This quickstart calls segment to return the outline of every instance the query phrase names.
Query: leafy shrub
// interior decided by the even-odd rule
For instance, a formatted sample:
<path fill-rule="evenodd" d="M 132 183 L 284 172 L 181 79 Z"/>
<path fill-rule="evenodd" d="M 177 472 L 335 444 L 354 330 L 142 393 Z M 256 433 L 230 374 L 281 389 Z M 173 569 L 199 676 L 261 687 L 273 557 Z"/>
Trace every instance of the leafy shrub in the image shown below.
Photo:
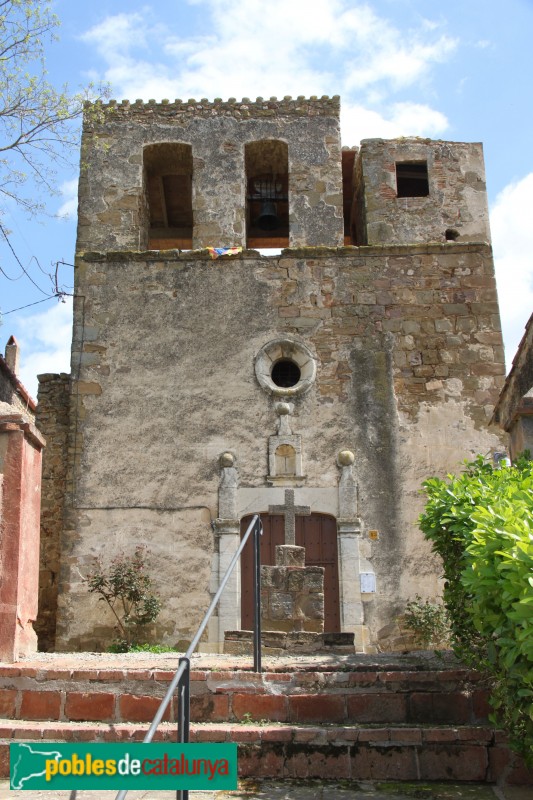
<path fill-rule="evenodd" d="M 130 646 L 130 652 L 143 652 L 161 654 L 171 652 L 180 652 L 177 648 L 169 646 L 156 644 L 143 643 Z"/>
<path fill-rule="evenodd" d="M 492 678 L 491 704 L 495 712 L 491 717 L 508 729 L 513 746 L 532 764 L 533 757 L 533 463 L 525 459 L 519 460 L 515 466 L 495 469 L 479 456 L 459 477 L 449 476 L 446 482 L 434 477 L 423 484 L 429 501 L 420 519 L 421 528 L 443 560 L 445 580 L 444 599 L 450 620 L 454 650 L 465 663 L 486 673 Z"/>
<path fill-rule="evenodd" d="M 112 652 L 127 652 L 133 649 L 142 635 L 146 625 L 155 621 L 161 608 L 161 602 L 152 589 L 152 581 L 145 571 L 146 549 L 139 545 L 132 556 L 121 555 L 112 561 L 108 571 L 104 569 L 99 559 L 95 559 L 93 569 L 86 579 L 90 593 L 98 594 L 111 610 L 116 620 L 116 639 L 111 648 Z"/>
<path fill-rule="evenodd" d="M 410 600 L 407 604 L 402 619 L 402 624 L 412 632 L 416 643 L 425 649 L 442 647 L 448 643 L 450 632 L 446 607 L 441 604 L 432 603 L 428 600 L 423 601 L 418 593 L 414 600 Z"/>

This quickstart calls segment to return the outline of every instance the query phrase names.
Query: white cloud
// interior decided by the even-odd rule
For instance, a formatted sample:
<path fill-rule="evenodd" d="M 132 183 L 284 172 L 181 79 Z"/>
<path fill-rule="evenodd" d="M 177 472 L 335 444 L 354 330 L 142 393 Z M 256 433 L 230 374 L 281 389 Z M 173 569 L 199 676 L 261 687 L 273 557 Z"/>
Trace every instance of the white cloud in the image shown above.
<path fill-rule="evenodd" d="M 64 302 L 57 302 L 46 311 L 28 316 L 19 321 L 22 333 L 17 336 L 21 348 L 20 369 L 20 379 L 31 395 L 36 399 L 38 385 L 37 374 L 48 373 L 70 372 L 70 349 L 72 334 L 72 298 L 66 297 Z"/>
<path fill-rule="evenodd" d="M 533 172 L 523 178 L 509 185 L 498 195 L 491 211 L 491 225 L 499 300 L 504 340 L 506 345 L 506 362 L 509 370 L 518 344 L 523 335 L 526 322 L 533 311 L 533 230 L 531 223 L 533 212 Z"/>
<path fill-rule="evenodd" d="M 145 31 L 145 15 L 149 17 L 149 9 L 145 9 L 141 12 L 135 12 L 130 14 L 122 13 L 106 17 L 98 24 L 79 37 L 93 46 L 105 57 L 113 58 L 122 57 L 133 47 L 137 48 L 146 46 Z"/>
<path fill-rule="evenodd" d="M 391 82 L 393 88 L 400 88 L 408 86 L 421 79 L 425 79 L 430 64 L 441 62 L 456 48 L 456 41 L 443 36 L 433 43 L 424 43 L 419 34 L 415 33 L 406 40 L 400 39 L 400 33 L 384 23 L 382 29 L 376 29 L 374 33 L 361 41 L 356 57 L 347 63 L 347 78 L 345 82 L 345 90 L 361 89 L 385 81 Z"/>
<path fill-rule="evenodd" d="M 442 113 L 423 105 L 411 103 L 399 103 L 391 105 L 388 117 L 359 105 L 341 104 L 341 130 L 343 138 L 343 144 L 350 146 L 357 144 L 364 138 L 395 138 L 401 136 L 424 136 L 433 137 L 441 135 L 448 127 L 448 120 Z"/>
<path fill-rule="evenodd" d="M 57 212 L 57 216 L 64 219 L 75 219 L 77 212 L 78 188 L 78 179 L 76 178 L 71 180 L 63 182 L 60 187 L 60 192 L 63 198 L 63 202 Z"/>
<path fill-rule="evenodd" d="M 381 96 L 427 79 L 431 64 L 447 59 L 456 46 L 456 41 L 439 34 L 438 26 L 422 20 L 418 29 L 402 33 L 386 19 L 377 15 L 368 4 L 339 0 L 314 0 L 310 7 L 308 0 L 272 0 L 265 6 L 263 0 L 202 0 L 193 4 L 204 10 L 206 36 L 176 35 L 151 21 L 157 16 L 148 8 L 128 14 L 111 15 L 83 35 L 83 39 L 93 45 L 107 65 L 104 78 L 111 83 L 115 96 L 144 99 L 222 97 L 264 96 L 342 94 L 346 97 L 355 91 L 375 92 L 378 86 Z M 146 55 L 152 47 L 152 57 Z"/>

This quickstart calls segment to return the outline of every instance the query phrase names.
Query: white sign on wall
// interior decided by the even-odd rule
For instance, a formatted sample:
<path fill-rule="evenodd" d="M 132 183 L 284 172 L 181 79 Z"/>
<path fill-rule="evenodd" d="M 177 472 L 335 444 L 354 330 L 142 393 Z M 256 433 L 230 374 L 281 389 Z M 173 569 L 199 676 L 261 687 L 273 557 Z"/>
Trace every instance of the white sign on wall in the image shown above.
<path fill-rule="evenodd" d="M 360 574 L 360 587 L 361 593 L 376 593 L 376 578 L 375 573 L 365 572 Z"/>

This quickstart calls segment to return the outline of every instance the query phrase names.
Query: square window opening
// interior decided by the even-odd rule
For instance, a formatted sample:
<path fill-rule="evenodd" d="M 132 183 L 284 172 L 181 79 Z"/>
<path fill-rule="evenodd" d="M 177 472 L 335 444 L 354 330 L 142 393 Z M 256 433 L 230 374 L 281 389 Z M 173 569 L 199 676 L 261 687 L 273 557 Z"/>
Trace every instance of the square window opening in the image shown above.
<path fill-rule="evenodd" d="M 421 197 L 429 195 L 429 186 L 427 162 L 402 162 L 396 163 L 397 197 Z"/>

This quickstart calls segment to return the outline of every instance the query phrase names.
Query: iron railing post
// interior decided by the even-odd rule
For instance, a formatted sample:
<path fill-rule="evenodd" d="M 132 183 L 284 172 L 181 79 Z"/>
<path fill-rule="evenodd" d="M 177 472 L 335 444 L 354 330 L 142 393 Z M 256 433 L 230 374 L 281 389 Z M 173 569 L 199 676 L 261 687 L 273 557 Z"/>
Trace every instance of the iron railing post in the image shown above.
<path fill-rule="evenodd" d="M 259 625 L 255 627 L 258 632 L 257 640 L 259 644 L 259 661 L 255 664 L 255 652 L 254 656 L 254 664 L 256 671 L 261 671 L 260 630 L 260 537 L 262 530 L 262 525 L 258 515 L 254 515 L 237 550 L 234 554 L 217 591 L 197 631 L 186 652 L 184 657 L 180 658 L 178 669 L 168 687 L 166 694 L 160 704 L 143 742 L 150 743 L 176 690 L 180 684 L 183 674 L 190 671 L 190 659 L 198 644 L 211 616 L 219 601 L 231 574 L 239 559 L 242 551 L 253 531 L 256 542 L 254 549 L 254 558 L 257 562 L 254 574 L 257 578 L 257 590 L 256 615 L 258 607 L 259 615 Z M 186 710 L 185 714 L 187 719 L 187 742 L 188 737 L 190 718 L 189 675 L 187 679 Z M 129 790 L 120 790 L 117 794 L 115 800 L 124 800 Z M 178 798 L 188 799 L 188 791 L 177 792 Z M 179 702 L 179 709 L 183 708 L 181 693 L 178 690 Z M 73 791 L 69 800 L 75 800 L 77 792 Z M 185 726 L 178 730 L 185 730 Z M 254 651 L 256 647 L 254 640 Z M 177 713 L 181 715 L 180 709 Z"/>
<path fill-rule="evenodd" d="M 177 687 L 178 713 L 178 725 L 177 740 L 178 744 L 185 744 L 189 743 L 190 733 L 190 659 L 187 657 L 182 657 L 178 660 L 180 665 L 183 663 L 185 667 Z M 176 794 L 176 800 L 189 800 L 189 790 L 178 790 Z"/>
<path fill-rule="evenodd" d="M 261 655 L 261 556 L 260 552 L 262 528 L 262 523 L 258 516 L 254 526 L 254 641 L 253 645 L 254 649 L 254 670 L 257 674 L 262 672 Z"/>

